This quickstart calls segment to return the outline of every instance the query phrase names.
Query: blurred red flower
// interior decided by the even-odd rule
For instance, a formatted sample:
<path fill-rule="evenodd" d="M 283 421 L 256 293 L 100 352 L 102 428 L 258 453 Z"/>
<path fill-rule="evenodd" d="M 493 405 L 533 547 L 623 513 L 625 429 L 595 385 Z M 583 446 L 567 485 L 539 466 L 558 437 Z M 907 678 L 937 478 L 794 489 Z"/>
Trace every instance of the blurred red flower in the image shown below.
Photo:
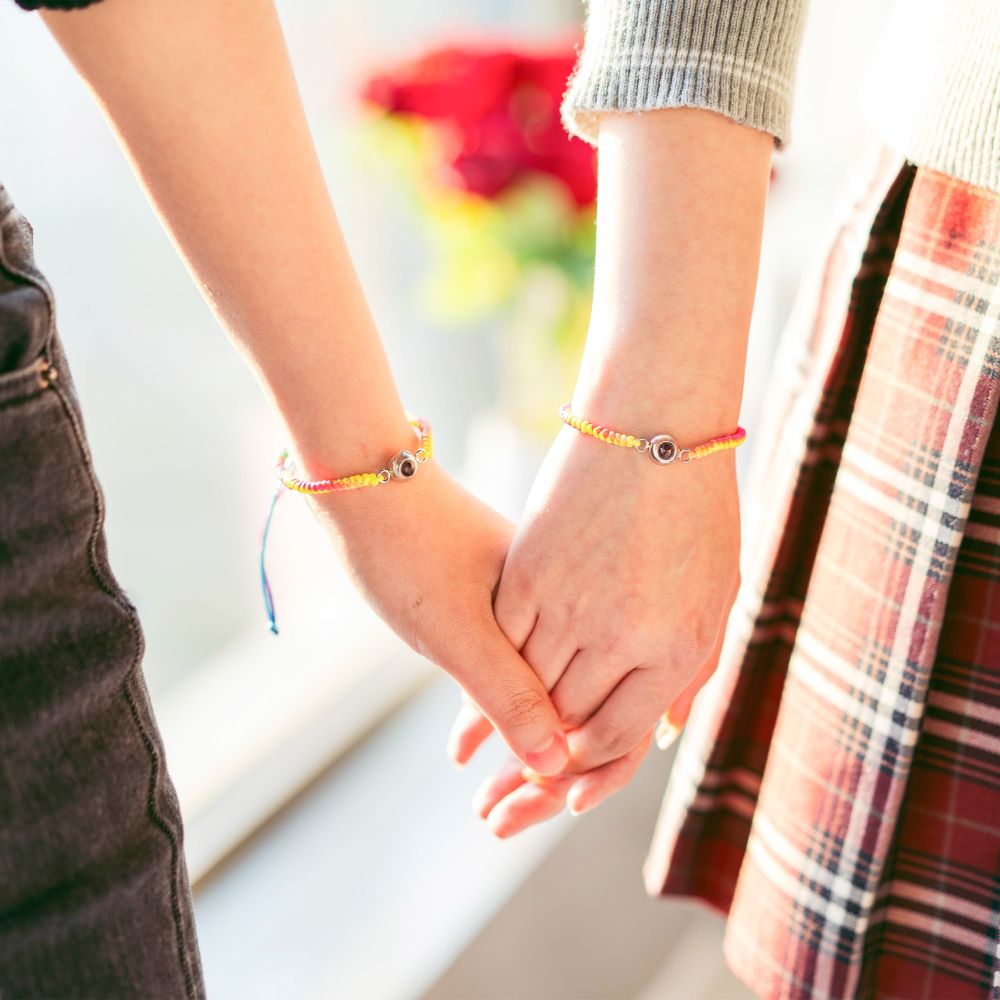
<path fill-rule="evenodd" d="M 560 103 L 577 56 L 571 45 L 556 52 L 531 54 L 504 49 L 450 47 L 437 50 L 369 79 L 363 90 L 363 97 L 389 113 L 413 115 L 431 121 L 444 139 L 446 181 L 454 185 L 490 199 L 532 173 L 543 173 L 562 180 L 578 207 L 590 206 L 596 198 L 596 160 L 593 148 L 580 140 L 569 138 L 560 120 Z"/>

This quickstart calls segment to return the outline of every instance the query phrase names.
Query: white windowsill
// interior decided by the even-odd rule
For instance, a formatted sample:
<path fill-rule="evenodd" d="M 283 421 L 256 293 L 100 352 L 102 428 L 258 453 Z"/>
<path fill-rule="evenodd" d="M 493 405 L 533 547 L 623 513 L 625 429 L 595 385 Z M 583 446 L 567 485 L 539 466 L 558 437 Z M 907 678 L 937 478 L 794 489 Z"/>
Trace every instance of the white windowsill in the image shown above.
<path fill-rule="evenodd" d="M 264 630 L 239 639 L 170 689 L 157 700 L 157 713 L 167 750 L 169 766 L 185 816 L 187 858 L 192 882 L 198 882 L 303 788 L 434 675 L 433 667 L 398 640 L 362 601 L 344 577 L 342 595 L 331 605 L 328 592 L 313 610 L 287 617 L 277 638 Z M 335 607 L 337 620 L 350 623 L 350 628 L 338 628 L 329 615 Z"/>

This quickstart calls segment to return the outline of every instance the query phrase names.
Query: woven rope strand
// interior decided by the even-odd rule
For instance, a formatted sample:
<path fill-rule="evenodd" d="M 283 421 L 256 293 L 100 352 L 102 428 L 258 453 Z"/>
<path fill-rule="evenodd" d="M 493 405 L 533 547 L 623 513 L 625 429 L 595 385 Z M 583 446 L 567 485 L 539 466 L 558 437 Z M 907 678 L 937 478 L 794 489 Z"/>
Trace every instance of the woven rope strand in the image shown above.
<path fill-rule="evenodd" d="M 332 479 L 306 480 L 294 476 L 291 472 L 292 467 L 289 461 L 289 453 L 286 448 L 279 454 L 276 464 L 276 474 L 283 487 L 291 491 L 309 495 L 318 495 L 343 492 L 356 489 L 375 486 L 388 481 L 382 472 L 365 472 Z M 425 419 L 406 413 L 410 423 L 419 433 L 419 445 L 415 452 L 424 461 L 431 457 L 433 450 L 433 437 L 429 423 Z"/>
<path fill-rule="evenodd" d="M 560 409 L 560 417 L 564 423 L 578 431 L 610 444 L 644 452 L 648 447 L 649 439 L 595 424 L 581 415 L 574 414 L 569 403 L 565 403 Z M 716 452 L 737 447 L 746 440 L 746 430 L 738 426 L 734 432 L 713 438 L 701 443 L 679 449 L 679 453 L 685 457 L 684 461 L 706 457 Z"/>

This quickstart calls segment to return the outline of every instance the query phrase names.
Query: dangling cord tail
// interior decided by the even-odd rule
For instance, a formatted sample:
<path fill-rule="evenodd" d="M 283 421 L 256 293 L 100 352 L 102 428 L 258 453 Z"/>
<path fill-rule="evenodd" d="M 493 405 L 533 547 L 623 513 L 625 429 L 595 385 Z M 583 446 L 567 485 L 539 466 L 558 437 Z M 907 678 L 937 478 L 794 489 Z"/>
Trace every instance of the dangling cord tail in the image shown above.
<path fill-rule="evenodd" d="M 431 458 L 433 449 L 433 438 L 429 422 L 406 411 L 407 419 L 418 435 L 419 445 L 414 451 L 403 449 L 390 459 L 388 466 L 375 472 L 366 472 L 333 479 L 305 480 L 293 476 L 294 467 L 285 448 L 278 456 L 275 470 L 280 483 L 272 499 L 261 533 L 259 568 L 265 607 L 271 633 L 278 634 L 273 598 L 265 567 L 265 551 L 270 528 L 277 503 L 282 494 L 288 490 L 310 495 L 344 492 L 387 483 L 394 479 L 407 480 L 414 476 L 419 466 Z"/>
<path fill-rule="evenodd" d="M 267 541 L 275 509 L 279 499 L 285 491 L 285 484 L 279 484 L 271 502 L 262 530 L 261 537 L 259 563 L 260 576 L 266 613 L 268 617 L 269 629 L 274 635 L 278 635 L 278 630 L 272 593 L 267 576 L 265 564 L 265 553 Z"/>

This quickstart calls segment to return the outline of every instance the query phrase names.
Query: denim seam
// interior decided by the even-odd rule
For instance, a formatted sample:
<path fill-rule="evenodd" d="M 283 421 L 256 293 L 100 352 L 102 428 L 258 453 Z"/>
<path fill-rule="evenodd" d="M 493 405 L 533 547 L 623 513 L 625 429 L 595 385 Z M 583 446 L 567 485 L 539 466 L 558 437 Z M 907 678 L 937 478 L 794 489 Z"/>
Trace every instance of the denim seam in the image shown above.
<path fill-rule="evenodd" d="M 163 768 L 161 758 L 153 740 L 142 720 L 130 688 L 142 659 L 144 644 L 135 608 L 123 593 L 107 579 L 96 555 L 96 544 L 104 514 L 104 508 L 100 486 L 97 482 L 78 418 L 64 390 L 56 384 L 50 384 L 50 388 L 56 392 L 71 425 L 92 492 L 94 520 L 87 548 L 91 573 L 101 588 L 127 615 L 135 646 L 135 653 L 123 682 L 121 691 L 148 757 L 151 769 L 147 798 L 147 812 L 151 822 L 167 837 L 171 852 L 170 875 L 170 897 L 179 957 L 187 995 L 192 1000 L 196 998 L 193 977 L 185 948 L 185 936 L 178 889 L 180 877 L 180 844 L 176 833 L 157 807 L 156 796 Z"/>
<path fill-rule="evenodd" d="M 80 421 L 66 393 L 61 386 L 50 382 L 49 386 L 57 395 L 73 431 L 73 436 L 91 487 L 94 519 L 87 547 L 89 567 L 95 580 L 101 588 L 127 615 L 136 650 L 122 685 L 122 694 L 149 759 L 151 769 L 146 811 L 152 823 L 167 837 L 171 849 L 170 880 L 170 896 L 179 960 L 188 1000 L 196 1000 L 193 976 L 185 947 L 185 935 L 179 897 L 180 865 L 180 844 L 176 833 L 157 808 L 156 793 L 163 768 L 159 753 L 143 722 L 130 687 L 141 661 L 144 644 L 135 608 L 123 593 L 107 579 L 96 555 L 96 545 L 104 515 L 102 492 L 96 478 Z M 55 327 L 55 303 L 51 290 L 45 280 L 11 263 L 7 256 L 4 241 L 0 237 L 0 262 L 8 271 L 32 284 L 42 292 L 47 303 L 48 327 L 42 354 L 52 364 L 52 345 Z"/>

